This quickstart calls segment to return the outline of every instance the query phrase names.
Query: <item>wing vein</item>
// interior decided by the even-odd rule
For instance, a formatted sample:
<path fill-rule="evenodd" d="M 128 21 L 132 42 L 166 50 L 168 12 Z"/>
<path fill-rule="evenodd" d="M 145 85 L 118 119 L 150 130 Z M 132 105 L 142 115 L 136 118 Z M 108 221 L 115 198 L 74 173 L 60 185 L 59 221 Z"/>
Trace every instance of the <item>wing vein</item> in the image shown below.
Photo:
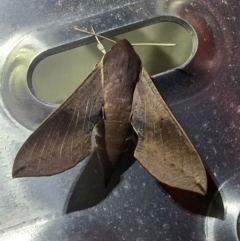
<path fill-rule="evenodd" d="M 77 116 L 74 129 L 74 133 L 75 133 L 77 126 L 79 118 L 79 109 L 77 112 Z M 71 155 L 73 152 L 73 146 L 75 134 L 73 135 L 72 136 L 71 149 Z"/>
<path fill-rule="evenodd" d="M 46 144 L 44 144 L 42 149 L 41 152 L 41 153 L 38 159 L 38 163 L 37 170 L 39 170 L 39 165 L 40 167 L 42 155 L 45 148 Z"/>
<path fill-rule="evenodd" d="M 70 122 L 68 126 L 63 139 L 61 144 L 60 153 L 60 159 L 62 156 L 62 152 L 65 140 L 67 135 L 68 135 L 69 129 L 74 118 L 75 112 L 76 111 L 74 111 Z"/>

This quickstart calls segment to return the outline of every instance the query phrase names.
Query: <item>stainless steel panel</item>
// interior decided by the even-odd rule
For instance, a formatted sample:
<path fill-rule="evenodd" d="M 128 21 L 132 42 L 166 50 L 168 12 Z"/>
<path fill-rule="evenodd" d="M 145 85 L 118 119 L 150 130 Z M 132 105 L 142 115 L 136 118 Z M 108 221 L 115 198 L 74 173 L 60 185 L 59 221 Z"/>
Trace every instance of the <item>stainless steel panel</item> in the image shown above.
<path fill-rule="evenodd" d="M 1 129 L 0 148 L 0 178 L 1 182 L 0 193 L 0 240 L 152 240 L 238 240 L 237 234 L 239 210 L 239 168 L 240 154 L 239 141 L 240 126 L 239 117 L 240 111 L 239 54 L 239 1 L 198 0 L 112 1 L 67 1 L 63 0 L 53 1 L 14 1 L 1 0 L 0 5 L 0 56 L 1 91 L 0 122 Z M 108 189 L 104 189 L 100 181 L 99 168 L 94 155 L 71 170 L 53 177 L 12 179 L 11 172 L 13 160 L 19 148 L 30 134 L 39 124 L 56 106 L 44 104 L 35 97 L 31 85 L 31 78 L 34 67 L 40 60 L 48 55 L 93 41 L 94 39 L 71 30 L 73 26 L 90 29 L 91 23 L 98 27 L 96 31 L 105 33 L 109 36 L 158 21 L 177 21 L 189 30 L 193 37 L 193 52 L 190 60 L 185 66 L 154 77 L 155 83 L 202 157 L 209 174 L 209 191 L 205 199 L 188 193 L 172 190 L 159 184 L 136 162 L 129 160 L 128 168 L 123 166 L 118 171 L 122 173 L 120 181 L 118 175 L 113 179 Z"/>

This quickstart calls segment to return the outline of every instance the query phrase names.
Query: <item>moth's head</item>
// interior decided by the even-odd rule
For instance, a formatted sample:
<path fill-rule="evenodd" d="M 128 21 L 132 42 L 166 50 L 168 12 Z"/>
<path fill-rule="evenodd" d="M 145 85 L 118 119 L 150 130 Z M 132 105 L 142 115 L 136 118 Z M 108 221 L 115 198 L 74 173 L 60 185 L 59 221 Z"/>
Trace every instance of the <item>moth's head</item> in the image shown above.
<path fill-rule="evenodd" d="M 141 68 L 141 61 L 139 57 L 130 43 L 125 39 L 123 39 L 114 44 L 110 51 L 107 52 L 104 57 L 103 61 L 104 83 L 110 82 L 113 84 L 120 84 L 122 87 L 126 85 L 130 87 L 134 88 L 138 79 Z"/>
<path fill-rule="evenodd" d="M 126 39 L 122 39 L 118 41 L 112 46 L 111 50 L 115 49 L 113 48 L 119 48 L 117 47 L 124 48 L 133 48 L 130 42 Z"/>
<path fill-rule="evenodd" d="M 136 54 L 135 50 L 134 49 L 129 41 L 125 39 L 121 39 L 123 40 L 120 40 L 113 45 L 109 52 L 111 52 L 118 55 L 115 56 L 117 57 L 121 57 L 121 55 L 123 55 L 127 53 L 132 54 L 130 55 L 135 54 Z"/>

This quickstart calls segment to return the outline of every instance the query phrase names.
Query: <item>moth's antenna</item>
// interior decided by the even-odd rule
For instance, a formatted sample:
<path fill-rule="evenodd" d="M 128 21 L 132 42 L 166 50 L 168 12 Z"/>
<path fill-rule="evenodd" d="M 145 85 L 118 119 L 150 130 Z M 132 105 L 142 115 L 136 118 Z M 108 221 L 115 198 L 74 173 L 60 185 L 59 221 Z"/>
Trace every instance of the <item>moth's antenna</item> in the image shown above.
<path fill-rule="evenodd" d="M 98 36 L 95 35 L 95 37 L 97 41 L 98 42 L 97 47 L 105 56 L 106 52 L 106 51 L 104 47 L 100 41 L 99 42 Z M 93 33 L 96 34 L 96 33 L 93 26 L 91 26 Z"/>
<path fill-rule="evenodd" d="M 113 40 L 101 35 L 94 33 L 81 29 L 80 29 L 76 27 L 74 27 L 74 30 L 82 32 L 93 36 L 96 36 L 103 39 L 107 40 L 111 42 L 115 43 L 117 42 Z"/>
<path fill-rule="evenodd" d="M 130 45 L 135 46 L 158 46 L 169 47 L 173 47 L 177 45 L 176 43 L 133 43 Z"/>
<path fill-rule="evenodd" d="M 172 47 L 177 45 L 174 43 L 134 43 L 130 45 L 137 46 L 157 46 Z M 115 43 L 117 42 L 113 40 L 104 36 L 98 34 L 81 29 L 80 29 L 76 27 L 74 27 L 74 30 L 82 32 L 90 35 L 104 39 L 114 43 Z"/>

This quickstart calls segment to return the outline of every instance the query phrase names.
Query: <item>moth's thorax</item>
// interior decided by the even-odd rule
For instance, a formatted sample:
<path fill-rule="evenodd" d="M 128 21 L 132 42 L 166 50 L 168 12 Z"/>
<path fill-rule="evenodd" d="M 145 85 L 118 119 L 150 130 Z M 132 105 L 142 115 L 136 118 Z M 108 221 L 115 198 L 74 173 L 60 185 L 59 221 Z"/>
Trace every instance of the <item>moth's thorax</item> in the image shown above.
<path fill-rule="evenodd" d="M 110 51 L 108 51 L 104 57 L 103 62 L 103 74 L 105 86 L 109 83 L 116 84 L 118 89 L 121 85 L 124 89 L 127 86 L 131 86 L 131 89 L 135 87 L 139 74 L 141 66 L 141 61 L 139 57 L 131 45 L 127 40 L 124 39 L 119 41 L 112 47 Z"/>
<path fill-rule="evenodd" d="M 103 62 L 103 72 L 104 98 L 104 113 L 106 118 L 115 119 L 119 119 L 125 116 L 123 119 L 128 119 L 131 111 L 132 100 L 135 87 L 138 80 L 141 67 L 141 61 L 139 57 L 131 45 L 127 40 L 124 39 L 119 41 L 108 51 L 104 57 Z"/>

